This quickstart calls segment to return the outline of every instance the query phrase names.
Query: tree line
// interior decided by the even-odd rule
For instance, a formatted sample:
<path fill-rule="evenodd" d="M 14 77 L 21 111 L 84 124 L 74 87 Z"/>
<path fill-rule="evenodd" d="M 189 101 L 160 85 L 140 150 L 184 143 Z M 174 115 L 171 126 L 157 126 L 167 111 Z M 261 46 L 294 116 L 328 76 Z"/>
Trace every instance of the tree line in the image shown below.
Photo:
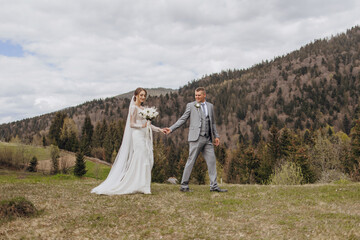
<path fill-rule="evenodd" d="M 267 184 L 280 174 L 286 174 L 289 182 L 297 173 L 285 172 L 289 163 L 294 165 L 301 176 L 298 183 L 330 182 L 336 180 L 343 179 L 360 180 L 360 120 L 357 120 L 348 134 L 341 131 L 336 132 L 332 126 L 328 125 L 317 130 L 307 129 L 303 131 L 290 129 L 286 127 L 279 129 L 274 125 L 270 128 L 269 135 L 266 140 L 260 138 L 256 144 L 246 139 L 240 134 L 236 145 L 231 148 L 225 143 L 215 148 L 217 158 L 218 176 L 228 183 L 251 184 Z M 89 116 L 85 118 L 80 135 L 77 131 L 74 122 L 63 113 L 58 112 L 53 120 L 46 141 L 61 148 L 101 159 L 112 164 L 120 147 L 125 126 L 125 122 L 121 120 L 108 122 L 104 120 L 96 123 L 95 128 Z M 182 142 L 174 143 L 174 137 L 155 134 L 154 140 L 154 166 L 151 179 L 155 182 L 164 182 L 170 177 L 174 177 L 180 180 L 188 155 L 188 143 Z M 194 167 L 191 179 L 193 183 L 204 184 L 207 180 L 207 166 L 201 155 Z"/>

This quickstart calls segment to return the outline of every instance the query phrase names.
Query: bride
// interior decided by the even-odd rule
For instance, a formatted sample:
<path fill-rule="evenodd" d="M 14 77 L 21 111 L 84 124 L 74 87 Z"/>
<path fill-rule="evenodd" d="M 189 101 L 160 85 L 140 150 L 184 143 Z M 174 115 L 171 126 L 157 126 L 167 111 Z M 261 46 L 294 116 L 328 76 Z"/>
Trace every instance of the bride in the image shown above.
<path fill-rule="evenodd" d="M 153 155 L 152 131 L 166 133 L 163 129 L 153 126 L 139 115 L 139 111 L 143 109 L 142 105 L 146 99 L 147 91 L 142 88 L 137 88 L 135 91 L 129 106 L 129 112 L 123 136 L 122 143 L 113 165 L 105 181 L 98 186 L 92 189 L 91 193 L 110 195 L 114 195 L 138 193 L 151 194 L 150 186 L 151 180 L 151 170 L 154 162 Z"/>

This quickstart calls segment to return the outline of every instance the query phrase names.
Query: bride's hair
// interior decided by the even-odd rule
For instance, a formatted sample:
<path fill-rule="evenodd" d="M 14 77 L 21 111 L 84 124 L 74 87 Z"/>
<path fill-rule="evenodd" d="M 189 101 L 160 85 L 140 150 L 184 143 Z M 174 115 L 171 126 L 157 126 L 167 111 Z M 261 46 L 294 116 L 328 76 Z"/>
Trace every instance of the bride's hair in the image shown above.
<path fill-rule="evenodd" d="M 136 101 L 136 96 L 140 94 L 141 91 L 144 91 L 145 92 L 145 96 L 147 96 L 147 91 L 143 88 L 139 87 L 135 90 L 134 95 L 134 101 Z"/>

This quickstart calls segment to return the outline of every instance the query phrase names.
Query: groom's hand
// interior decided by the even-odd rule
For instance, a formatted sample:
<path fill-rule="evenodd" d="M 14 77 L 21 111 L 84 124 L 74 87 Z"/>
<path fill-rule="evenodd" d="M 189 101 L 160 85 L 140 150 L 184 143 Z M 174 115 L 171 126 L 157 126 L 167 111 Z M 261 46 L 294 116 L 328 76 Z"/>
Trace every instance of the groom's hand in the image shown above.
<path fill-rule="evenodd" d="M 214 146 L 215 144 L 215 146 L 219 146 L 220 142 L 220 139 L 219 138 L 215 138 Z"/>
<path fill-rule="evenodd" d="M 164 128 L 165 132 L 166 130 L 166 134 L 167 134 L 171 133 L 171 129 L 169 128 Z"/>

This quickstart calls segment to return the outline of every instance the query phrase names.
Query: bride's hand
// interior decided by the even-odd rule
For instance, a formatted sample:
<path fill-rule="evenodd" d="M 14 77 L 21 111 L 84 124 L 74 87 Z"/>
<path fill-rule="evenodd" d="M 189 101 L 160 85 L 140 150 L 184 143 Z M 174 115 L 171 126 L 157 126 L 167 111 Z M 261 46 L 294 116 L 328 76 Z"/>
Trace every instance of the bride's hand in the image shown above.
<path fill-rule="evenodd" d="M 143 125 L 143 128 L 147 127 L 147 123 L 146 121 Z"/>

